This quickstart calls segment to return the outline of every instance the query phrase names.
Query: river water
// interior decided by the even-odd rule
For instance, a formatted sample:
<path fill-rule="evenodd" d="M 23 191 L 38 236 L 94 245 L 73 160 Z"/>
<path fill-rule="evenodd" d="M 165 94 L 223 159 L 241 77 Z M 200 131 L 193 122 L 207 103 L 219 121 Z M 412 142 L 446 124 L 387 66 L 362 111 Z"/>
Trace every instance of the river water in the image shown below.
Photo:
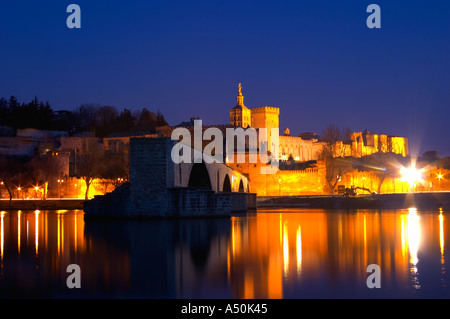
<path fill-rule="evenodd" d="M 131 221 L 84 221 L 84 211 L 23 211 L 1 212 L 0 263 L 0 298 L 262 298 L 450 298 L 449 253 L 450 237 L 450 213 L 442 210 L 418 211 L 414 209 L 337 211 L 298 209 L 282 209 L 218 219 Z M 79 276 L 81 288 L 68 289 L 67 278 L 73 274 L 66 271 L 69 264 L 77 264 L 80 268 Z M 367 288 L 367 278 L 376 276 L 381 288 Z M 371 264 L 379 265 L 379 270 L 372 274 L 366 267 Z"/>

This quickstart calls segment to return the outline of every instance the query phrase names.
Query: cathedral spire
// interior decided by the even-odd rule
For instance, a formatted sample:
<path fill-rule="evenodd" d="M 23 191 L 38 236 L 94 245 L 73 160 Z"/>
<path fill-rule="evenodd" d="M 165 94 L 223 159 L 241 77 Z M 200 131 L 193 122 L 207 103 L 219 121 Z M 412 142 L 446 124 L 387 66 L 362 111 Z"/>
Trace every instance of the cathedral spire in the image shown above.
<path fill-rule="evenodd" d="M 241 83 L 239 83 L 238 88 L 237 105 L 244 107 L 244 96 L 242 94 L 242 90 L 241 92 L 242 87 Z"/>

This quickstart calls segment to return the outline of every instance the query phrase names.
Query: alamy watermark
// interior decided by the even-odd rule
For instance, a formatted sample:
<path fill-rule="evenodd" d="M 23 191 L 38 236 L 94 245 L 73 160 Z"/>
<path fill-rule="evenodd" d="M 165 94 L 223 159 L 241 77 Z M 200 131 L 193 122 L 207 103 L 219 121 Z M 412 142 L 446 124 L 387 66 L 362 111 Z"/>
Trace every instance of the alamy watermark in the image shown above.
<path fill-rule="evenodd" d="M 79 265 L 77 264 L 71 264 L 67 266 L 66 272 L 71 274 L 67 277 L 66 283 L 67 287 L 71 289 L 76 288 L 81 288 L 81 270 Z"/>
<path fill-rule="evenodd" d="M 371 274 L 367 277 L 366 282 L 367 287 L 371 289 L 374 288 L 381 288 L 381 273 L 380 266 L 377 264 L 370 264 L 369 266 L 368 264 L 366 271 Z"/>
<path fill-rule="evenodd" d="M 266 128 L 255 129 L 250 127 L 245 129 L 241 127 L 231 128 L 226 128 L 225 145 L 224 151 L 224 137 L 222 131 L 216 127 L 212 127 L 208 128 L 203 131 L 202 120 L 194 120 L 194 135 L 192 139 L 191 132 L 186 128 L 177 128 L 171 132 L 171 140 L 180 141 L 173 146 L 171 153 L 172 161 L 177 164 L 182 163 L 200 163 L 203 161 L 208 164 L 217 163 L 245 163 L 248 156 L 248 163 L 257 163 L 259 156 L 259 161 L 264 164 L 270 164 L 261 167 L 261 174 L 273 174 L 277 172 L 279 167 L 279 128 L 271 128 L 269 135 Z M 204 147 L 203 146 L 203 141 L 212 141 Z M 267 147 L 270 142 L 270 149 Z"/>

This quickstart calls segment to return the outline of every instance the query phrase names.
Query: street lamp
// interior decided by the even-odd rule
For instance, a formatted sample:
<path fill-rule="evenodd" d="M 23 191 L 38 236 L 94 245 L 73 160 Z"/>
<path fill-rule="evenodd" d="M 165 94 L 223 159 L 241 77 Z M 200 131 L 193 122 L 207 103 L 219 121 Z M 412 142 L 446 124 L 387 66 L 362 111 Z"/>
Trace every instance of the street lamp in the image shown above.
<path fill-rule="evenodd" d="M 57 182 L 58 182 L 59 194 L 60 200 L 61 198 L 61 186 L 62 188 L 61 183 L 65 182 L 64 181 L 63 179 L 58 179 Z"/>

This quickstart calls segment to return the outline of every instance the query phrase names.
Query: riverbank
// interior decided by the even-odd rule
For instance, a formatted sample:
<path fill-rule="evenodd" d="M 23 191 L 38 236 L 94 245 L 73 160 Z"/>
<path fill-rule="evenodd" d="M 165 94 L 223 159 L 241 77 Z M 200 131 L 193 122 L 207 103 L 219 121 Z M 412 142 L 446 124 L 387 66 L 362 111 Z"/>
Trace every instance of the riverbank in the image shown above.
<path fill-rule="evenodd" d="M 420 209 L 450 209 L 450 192 L 431 192 L 427 193 L 397 194 L 360 195 L 355 197 L 345 197 L 341 195 L 330 196 L 295 196 L 257 197 L 257 208 L 313 208 L 336 209 L 401 209 L 413 207 Z"/>
<path fill-rule="evenodd" d="M 83 199 L 58 199 L 36 200 L 21 200 L 13 199 L 10 204 L 9 200 L 0 200 L 0 211 L 17 210 L 64 210 L 83 209 L 85 200 Z"/>
<path fill-rule="evenodd" d="M 374 196 L 368 195 L 364 195 L 347 198 L 337 195 L 333 196 L 325 195 L 297 196 L 287 196 L 257 197 L 257 208 L 312 208 L 335 209 L 398 209 L 414 207 L 421 209 L 439 209 L 450 210 L 450 192 L 432 192 L 428 193 L 400 194 L 379 194 Z M 46 200 L 11 200 L 11 207 L 8 200 L 0 200 L 0 211 L 17 210 L 68 210 L 77 209 L 84 210 L 85 199 L 48 199 Z"/>

